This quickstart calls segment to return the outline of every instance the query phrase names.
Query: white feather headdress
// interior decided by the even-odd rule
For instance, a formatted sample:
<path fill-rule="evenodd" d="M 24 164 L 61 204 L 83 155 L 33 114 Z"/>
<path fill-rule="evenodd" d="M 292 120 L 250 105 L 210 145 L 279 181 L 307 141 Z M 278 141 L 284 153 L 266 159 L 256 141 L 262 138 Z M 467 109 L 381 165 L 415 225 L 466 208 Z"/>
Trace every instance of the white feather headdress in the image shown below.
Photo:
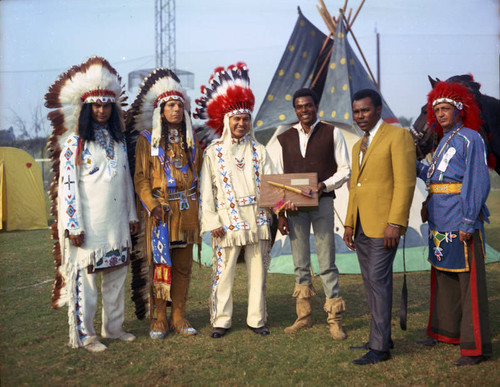
<path fill-rule="evenodd" d="M 45 106 L 50 109 L 57 109 L 49 113 L 48 117 L 52 122 L 54 128 L 53 135 L 61 136 L 68 131 L 78 133 L 78 122 L 81 110 L 84 103 L 100 102 L 115 102 L 121 117 L 122 115 L 121 106 L 125 104 L 126 98 L 124 89 L 121 83 L 121 78 L 115 69 L 111 66 L 107 60 L 101 57 L 92 57 L 83 63 L 72 67 L 60 76 L 49 89 L 48 93 L 45 96 Z"/>
<path fill-rule="evenodd" d="M 161 103 L 172 99 L 181 101 L 184 105 L 184 119 L 186 126 L 186 143 L 189 148 L 193 148 L 194 144 L 194 138 L 190 113 L 191 101 L 186 91 L 182 86 L 178 77 L 172 70 L 160 68 L 155 70 L 146 77 L 129 111 L 128 126 L 132 125 L 132 130 L 139 132 L 145 129 L 151 128 L 152 132 L 152 152 L 159 146 L 161 137 Z"/>
<path fill-rule="evenodd" d="M 115 69 L 102 57 L 92 57 L 83 63 L 72 67 L 58 77 L 45 96 L 45 106 L 53 110 L 49 112 L 48 117 L 53 127 L 52 133 L 48 141 L 47 147 L 51 154 L 53 176 L 49 194 L 52 201 L 51 212 L 56 220 L 51 226 L 54 243 L 53 251 L 57 271 L 53 286 L 52 305 L 56 309 L 64 304 L 65 281 L 64 275 L 61 271 L 61 263 L 62 257 L 59 239 L 57 219 L 58 219 L 57 207 L 59 174 L 59 158 L 63 144 L 69 135 L 78 133 L 78 124 L 82 106 L 86 103 L 102 102 L 106 103 L 110 102 L 115 103 L 120 120 L 123 120 L 123 113 L 120 105 L 124 105 L 126 99 L 120 77 Z"/>

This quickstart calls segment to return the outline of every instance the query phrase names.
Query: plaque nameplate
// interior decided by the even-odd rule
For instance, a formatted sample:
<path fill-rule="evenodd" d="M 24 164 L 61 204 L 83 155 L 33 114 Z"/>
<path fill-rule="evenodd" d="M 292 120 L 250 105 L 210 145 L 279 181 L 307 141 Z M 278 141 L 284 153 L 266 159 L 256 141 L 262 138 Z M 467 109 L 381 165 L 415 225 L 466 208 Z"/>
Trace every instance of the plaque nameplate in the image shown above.
<path fill-rule="evenodd" d="M 289 201 L 293 202 L 298 207 L 312 207 L 318 205 L 317 178 L 317 173 L 292 173 L 288 174 L 279 174 L 263 175 L 261 182 L 261 190 L 259 203 L 259 207 L 273 208 L 280 200 Z"/>

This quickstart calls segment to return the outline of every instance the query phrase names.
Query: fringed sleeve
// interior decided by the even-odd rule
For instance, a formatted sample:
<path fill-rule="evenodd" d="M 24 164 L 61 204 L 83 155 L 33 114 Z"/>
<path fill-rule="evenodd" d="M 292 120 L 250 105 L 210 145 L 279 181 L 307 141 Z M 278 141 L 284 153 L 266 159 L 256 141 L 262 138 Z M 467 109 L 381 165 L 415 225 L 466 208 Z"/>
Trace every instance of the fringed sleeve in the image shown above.
<path fill-rule="evenodd" d="M 161 203 L 152 195 L 152 186 L 151 181 L 152 179 L 150 167 L 150 160 L 151 156 L 150 145 L 145 137 L 139 136 L 137 141 L 136 154 L 136 160 L 134 180 L 135 190 L 140 200 L 149 213 Z"/>

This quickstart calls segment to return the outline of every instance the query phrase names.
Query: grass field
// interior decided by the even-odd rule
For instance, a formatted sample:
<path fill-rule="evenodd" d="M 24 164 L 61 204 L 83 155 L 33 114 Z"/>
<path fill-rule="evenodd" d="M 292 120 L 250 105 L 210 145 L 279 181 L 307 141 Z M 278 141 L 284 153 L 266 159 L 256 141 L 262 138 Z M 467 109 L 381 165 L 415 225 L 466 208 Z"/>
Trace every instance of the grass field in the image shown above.
<path fill-rule="evenodd" d="M 489 210 L 491 214 L 490 219 L 490 223 L 485 225 L 486 241 L 493 247 L 498 251 L 500 251 L 500 188 L 496 188 L 491 190 L 488 198 L 487 205 Z M 500 181 L 500 176 L 496 175 L 497 180 Z"/>
<path fill-rule="evenodd" d="M 56 311 L 50 308 L 51 281 L 53 277 L 51 243 L 48 230 L 0 233 L 0 328 L 0 386 L 146 385 L 274 385 L 324 386 L 329 385 L 500 385 L 500 263 L 487 264 L 487 273 L 491 328 L 494 354 L 490 360 L 475 367 L 457 367 L 452 364 L 460 355 L 458 346 L 439 344 L 433 348 L 420 348 L 414 341 L 424 337 L 428 314 L 429 272 L 412 272 L 407 275 L 409 292 L 408 331 L 401 331 L 398 320 L 402 274 L 395 274 L 393 321 L 393 337 L 395 344 L 392 361 L 361 368 L 350 363 L 364 351 L 351 351 L 348 347 L 367 341 L 369 330 L 369 315 L 361 278 L 357 275 L 340 275 L 341 294 L 347 302 L 345 322 L 348 340 L 336 343 L 330 338 L 326 325 L 326 315 L 322 310 L 323 298 L 321 294 L 313 300 L 313 327 L 293 337 L 284 334 L 283 329 L 295 320 L 294 300 L 290 297 L 294 280 L 291 275 L 273 274 L 268 275 L 268 325 L 272 333 L 269 337 L 259 337 L 246 328 L 246 276 L 244 264 L 238 264 L 234 290 L 235 303 L 232 330 L 221 340 L 211 340 L 208 308 L 211 268 L 194 266 L 187 317 L 199 331 L 199 336 L 187 338 L 172 334 L 158 343 L 148 338 L 148 322 L 135 319 L 129 290 L 127 296 L 125 327 L 139 338 L 133 343 L 103 340 L 109 347 L 105 353 L 94 354 L 68 348 L 67 308 Z M 500 189 L 493 189 L 487 203 L 492 214 L 491 222 L 486 228 L 487 242 L 500 251 Z M 321 289 L 320 278 L 314 278 L 315 289 Z M 96 318 L 96 329 L 99 333 L 100 319 L 100 314 Z"/>
<path fill-rule="evenodd" d="M 268 325 L 272 334 L 267 337 L 257 336 L 246 328 L 246 277 L 244 264 L 238 264 L 234 293 L 235 304 L 233 329 L 221 340 L 211 340 L 208 308 L 211 268 L 194 267 L 187 317 L 199 331 L 199 336 L 187 338 L 172 334 L 159 343 L 148 338 L 148 322 L 135 320 L 129 292 L 127 296 L 125 327 L 139 338 L 133 343 L 103 340 L 109 347 L 105 353 L 96 354 L 67 347 L 67 308 L 57 311 L 50 309 L 51 279 L 53 275 L 50 234 L 47 230 L 0 233 L 0 275 L 1 293 L 0 338 L 1 386 L 118 385 L 297 385 L 303 386 L 353 385 L 499 385 L 500 375 L 500 263 L 489 264 L 487 268 L 490 316 L 494 353 L 492 359 L 474 367 L 457 367 L 452 364 L 460 355 L 458 346 L 439 344 L 433 348 L 419 348 L 415 341 L 426 336 L 424 330 L 428 316 L 429 272 L 413 272 L 408 274 L 409 298 L 408 331 L 402 331 L 397 323 L 402 274 L 395 274 L 393 322 L 393 337 L 395 344 L 391 361 L 361 368 L 352 364 L 352 360 L 362 355 L 364 351 L 351 351 L 349 346 L 367 341 L 369 318 L 361 277 L 357 275 L 341 275 L 341 291 L 349 306 L 344 320 L 349 339 L 336 343 L 329 336 L 322 307 L 323 300 L 320 295 L 313 300 L 313 327 L 291 338 L 282 330 L 295 319 L 294 300 L 290 297 L 294 280 L 291 275 L 271 274 L 268 278 Z M 320 279 L 314 278 L 315 289 L 321 289 Z M 96 318 L 96 328 L 100 327 L 100 314 Z"/>

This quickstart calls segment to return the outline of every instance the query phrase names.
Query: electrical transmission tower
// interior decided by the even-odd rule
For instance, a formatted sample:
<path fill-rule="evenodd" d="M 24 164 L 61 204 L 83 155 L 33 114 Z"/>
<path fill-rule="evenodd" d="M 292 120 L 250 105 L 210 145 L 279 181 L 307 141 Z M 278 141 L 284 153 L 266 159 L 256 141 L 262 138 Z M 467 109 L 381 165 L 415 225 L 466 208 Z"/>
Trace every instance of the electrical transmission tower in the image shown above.
<path fill-rule="evenodd" d="M 176 67 L 176 44 L 175 9 L 175 0 L 155 0 L 155 30 L 156 52 L 156 67 L 168 67 L 174 70 Z"/>
<path fill-rule="evenodd" d="M 169 68 L 173 70 L 180 79 L 183 86 L 189 89 L 193 89 L 194 85 L 194 73 L 176 68 L 176 49 L 175 4 L 175 0 L 155 0 L 155 35 L 156 51 L 155 56 L 156 64 L 156 68 Z M 128 86 L 129 90 L 132 94 L 136 93 L 140 85 L 144 79 L 153 69 L 138 69 L 129 73 L 128 78 Z"/>

